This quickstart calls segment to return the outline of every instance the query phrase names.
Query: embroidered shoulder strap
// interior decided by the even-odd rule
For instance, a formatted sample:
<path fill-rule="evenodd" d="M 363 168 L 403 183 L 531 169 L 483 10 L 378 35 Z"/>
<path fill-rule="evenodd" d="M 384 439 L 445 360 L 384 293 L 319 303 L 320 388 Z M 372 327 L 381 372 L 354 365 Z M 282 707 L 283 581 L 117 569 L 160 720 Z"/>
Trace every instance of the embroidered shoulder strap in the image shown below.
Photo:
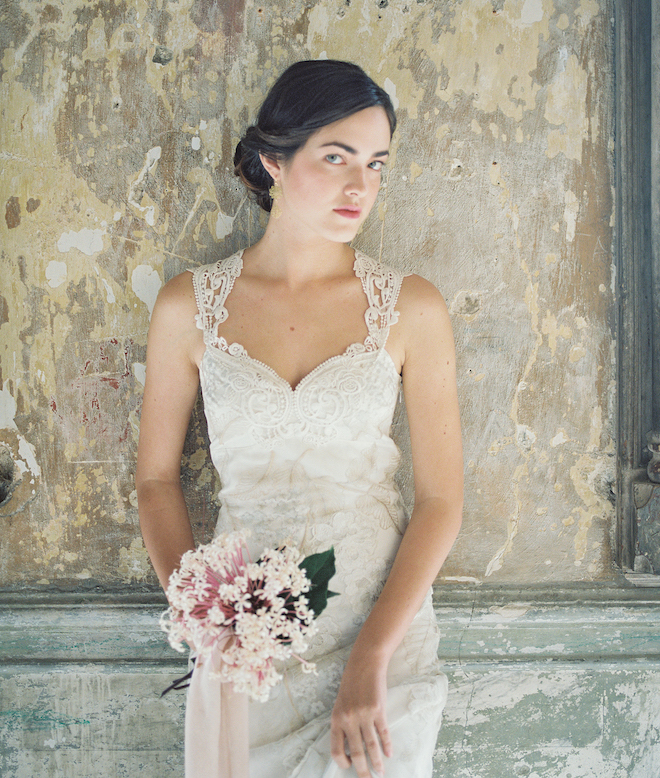
<path fill-rule="evenodd" d="M 205 344 L 217 345 L 219 341 L 217 330 L 219 325 L 227 319 L 228 313 L 224 303 L 242 269 L 242 250 L 230 257 L 211 264 L 202 266 L 192 270 L 194 292 L 198 310 L 195 320 L 197 327 L 203 331 Z"/>
<path fill-rule="evenodd" d="M 381 348 L 385 345 L 390 327 L 398 321 L 399 314 L 395 309 L 404 276 L 402 272 L 379 262 L 357 251 L 354 269 L 357 276 L 361 281 L 369 306 L 365 314 L 365 320 L 369 334 L 367 340 L 372 348 Z"/>

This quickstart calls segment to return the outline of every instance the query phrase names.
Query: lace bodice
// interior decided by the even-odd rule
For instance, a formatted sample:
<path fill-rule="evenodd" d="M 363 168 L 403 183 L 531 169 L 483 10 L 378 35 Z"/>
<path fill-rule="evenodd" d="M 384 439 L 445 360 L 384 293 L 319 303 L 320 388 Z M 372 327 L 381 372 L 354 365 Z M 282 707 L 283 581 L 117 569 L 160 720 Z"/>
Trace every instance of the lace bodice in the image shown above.
<path fill-rule="evenodd" d="M 358 430 L 364 436 L 366 426 L 372 437 L 388 436 L 400 380 L 389 353 L 384 349 L 390 327 L 399 319 L 395 307 L 402 280 L 401 274 L 357 252 L 354 271 L 362 283 L 366 299 L 365 321 L 368 333 L 364 341 L 352 344 L 341 354 L 327 359 L 302 379 L 294 389 L 270 367 L 250 357 L 241 344 L 228 342 L 218 331 L 228 316 L 225 302 L 242 268 L 242 251 L 225 260 L 199 268 L 194 273 L 194 287 L 199 312 L 196 318 L 197 326 L 203 331 L 206 348 L 201 367 L 201 377 L 211 437 L 226 446 L 256 444 L 271 447 L 280 441 L 294 437 L 316 445 L 322 445 L 336 438 L 352 439 Z"/>
<path fill-rule="evenodd" d="M 228 259 L 193 270 L 193 283 L 198 310 L 196 320 L 206 346 L 199 369 L 211 445 L 211 456 L 221 480 L 218 532 L 249 528 L 251 552 L 257 556 L 264 547 L 293 542 L 307 555 L 334 546 L 337 572 L 330 585 L 337 593 L 318 620 L 319 630 L 306 656 L 317 664 L 319 676 L 302 675 L 294 666 L 287 671 L 284 687 L 267 703 L 251 709 L 252 744 L 259 747 L 251 754 L 250 771 L 255 778 L 315 778 L 326 773 L 312 766 L 310 743 L 324 732 L 349 649 L 384 584 L 405 528 L 406 517 L 394 479 L 400 455 L 389 434 L 401 379 L 385 347 L 390 329 L 398 320 L 396 305 L 403 275 L 357 252 L 353 270 L 362 283 L 365 296 L 366 338 L 320 364 L 293 387 L 270 367 L 252 358 L 241 344 L 226 342 L 221 325 L 229 318 L 225 302 L 242 270 L 242 251 Z M 403 711 L 412 712 L 418 700 L 429 696 L 435 710 L 430 719 L 427 708 L 410 726 L 409 744 L 418 740 L 430 720 L 432 732 L 444 699 L 446 681 L 438 672 L 436 650 L 437 633 L 429 597 L 390 664 L 392 684 L 407 683 Z M 404 762 L 401 776 L 422 776 Z M 412 685 L 411 679 L 430 674 L 434 680 Z M 419 763 L 423 749 L 413 747 L 413 759 Z"/>

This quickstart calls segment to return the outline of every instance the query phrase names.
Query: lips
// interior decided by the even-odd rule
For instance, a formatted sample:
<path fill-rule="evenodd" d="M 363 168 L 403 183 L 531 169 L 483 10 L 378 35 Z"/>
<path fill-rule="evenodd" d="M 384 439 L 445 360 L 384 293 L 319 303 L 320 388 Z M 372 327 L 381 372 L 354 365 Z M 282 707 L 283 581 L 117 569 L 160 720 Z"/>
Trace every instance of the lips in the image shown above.
<path fill-rule="evenodd" d="M 360 217 L 362 209 L 360 207 L 351 205 L 348 205 L 337 208 L 333 211 L 343 217 L 351 219 L 356 219 Z"/>

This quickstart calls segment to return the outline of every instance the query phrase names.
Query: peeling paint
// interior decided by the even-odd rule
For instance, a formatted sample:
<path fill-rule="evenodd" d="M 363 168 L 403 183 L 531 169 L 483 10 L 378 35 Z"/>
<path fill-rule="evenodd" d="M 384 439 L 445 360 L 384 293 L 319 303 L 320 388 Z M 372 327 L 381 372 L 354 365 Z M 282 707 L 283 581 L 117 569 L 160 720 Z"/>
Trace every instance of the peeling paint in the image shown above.
<path fill-rule="evenodd" d="M 143 581 L 150 575 L 151 567 L 149 557 L 141 539 L 135 538 L 128 548 L 121 548 L 119 554 L 120 573 L 123 579 L 129 581 Z"/>
<path fill-rule="evenodd" d="M 14 418 L 15 418 L 17 408 L 15 399 L 11 394 L 8 389 L 0 389 L 0 429 L 17 429 Z"/>
<path fill-rule="evenodd" d="M 231 234 L 233 230 L 234 221 L 235 217 L 231 217 L 226 215 L 218 208 L 215 224 L 215 236 L 219 241 Z"/>
<path fill-rule="evenodd" d="M 150 226 L 154 226 L 156 219 L 156 205 L 150 201 L 149 197 L 145 191 L 145 186 L 149 176 L 153 174 L 160 158 L 162 150 L 160 146 L 155 146 L 148 151 L 146 155 L 144 165 L 131 185 L 128 194 L 128 203 L 139 213 L 143 216 L 145 220 Z"/>
<path fill-rule="evenodd" d="M 383 87 L 390 97 L 393 106 L 396 111 L 399 107 L 399 101 L 396 94 L 396 86 L 388 76 L 383 83 Z"/>
<path fill-rule="evenodd" d="M 561 430 L 551 439 L 550 444 L 553 448 L 554 447 L 561 445 L 569 441 L 564 430 Z"/>
<path fill-rule="evenodd" d="M 49 286 L 53 288 L 56 288 L 66 282 L 67 274 L 67 268 L 66 263 L 53 260 L 51 260 L 46 269 L 46 276 Z"/>
<path fill-rule="evenodd" d="M 608 7 L 593 1 L 518 0 L 451 3 L 305 2 L 221 5 L 177 0 L 168 3 L 36 4 L 18 0 L 8 9 L 12 38 L 2 52 L 3 131 L 1 201 L 3 207 L 0 306 L 0 440 L 24 471 L 1 516 L 12 514 L 0 574 L 4 586 L 28 581 L 134 581 L 140 568 L 133 476 L 148 322 L 159 288 L 174 274 L 229 253 L 258 238 L 265 221 L 233 176 L 231 156 L 237 140 L 279 72 L 295 59 L 325 57 L 356 60 L 388 90 L 398 107 L 399 124 L 377 208 L 356 241 L 358 249 L 433 280 L 448 301 L 455 333 L 466 452 L 465 527 L 442 571 L 446 580 L 538 581 L 607 579 L 611 575 L 609 477 L 611 449 L 611 246 L 612 56 Z M 205 460 L 204 424 L 198 408 L 186 445 L 184 479 L 196 533 L 201 536 L 213 525 L 217 476 Z M 109 541 L 103 553 L 88 542 L 90 526 Z M 56 540 L 48 549 L 40 532 Z"/>
<path fill-rule="evenodd" d="M 540 22 L 543 18 L 543 4 L 542 0 L 525 0 L 521 13 L 520 20 L 522 24 L 533 24 L 536 22 Z"/>
<path fill-rule="evenodd" d="M 18 453 L 23 458 L 24 463 L 19 459 L 16 463 L 19 469 L 23 472 L 30 471 L 33 475 L 37 477 L 41 475 L 41 469 L 37 461 L 37 455 L 35 446 L 23 438 L 19 438 L 19 444 Z"/>
<path fill-rule="evenodd" d="M 77 249 L 86 255 L 91 256 L 103 250 L 103 236 L 105 233 L 105 229 L 96 229 L 84 228 L 78 231 L 69 231 L 61 235 L 57 243 L 58 250 L 62 253 L 70 252 L 73 247 Z"/>
<path fill-rule="evenodd" d="M 132 288 L 135 294 L 147 307 L 151 315 L 157 296 L 162 284 L 159 274 L 152 268 L 146 265 L 140 265 L 133 270 L 131 278 Z"/>
<path fill-rule="evenodd" d="M 132 368 L 133 368 L 133 372 L 139 384 L 144 387 L 146 378 L 146 365 L 138 363 L 133 363 Z"/>
<path fill-rule="evenodd" d="M 112 304 L 116 302 L 116 300 L 113 289 L 110 285 L 105 279 L 101 279 L 102 282 L 106 290 L 106 299 L 107 303 Z"/>

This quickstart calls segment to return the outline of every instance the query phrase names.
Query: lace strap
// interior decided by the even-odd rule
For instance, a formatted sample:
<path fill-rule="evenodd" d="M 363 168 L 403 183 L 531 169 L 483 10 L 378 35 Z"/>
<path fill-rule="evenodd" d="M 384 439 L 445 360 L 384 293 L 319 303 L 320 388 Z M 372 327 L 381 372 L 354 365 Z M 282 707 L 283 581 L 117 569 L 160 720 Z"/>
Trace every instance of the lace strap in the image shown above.
<path fill-rule="evenodd" d="M 195 320 L 197 327 L 203 331 L 205 344 L 218 345 L 218 326 L 227 319 L 228 313 L 224 303 L 242 269 L 242 251 L 226 259 L 207 265 L 199 267 L 191 271 L 193 276 L 193 287 L 198 310 Z"/>
<path fill-rule="evenodd" d="M 395 309 L 404 276 L 400 271 L 383 264 L 357 251 L 354 268 L 356 275 L 361 281 L 369 306 L 365 314 L 365 320 L 369 334 L 367 340 L 374 344 L 377 348 L 383 347 L 389 333 L 389 328 L 398 321 L 399 313 Z"/>

